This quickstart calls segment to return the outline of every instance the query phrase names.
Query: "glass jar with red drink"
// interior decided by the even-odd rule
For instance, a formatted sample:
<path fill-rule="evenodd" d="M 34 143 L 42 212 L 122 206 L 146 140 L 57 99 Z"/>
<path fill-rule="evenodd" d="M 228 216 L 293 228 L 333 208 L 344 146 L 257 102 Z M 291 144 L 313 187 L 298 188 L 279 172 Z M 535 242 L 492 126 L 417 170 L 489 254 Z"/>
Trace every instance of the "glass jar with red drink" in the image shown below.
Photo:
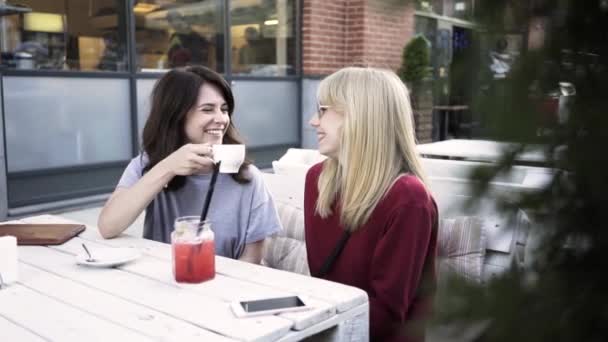
<path fill-rule="evenodd" d="M 200 283 L 207 280 L 213 279 L 215 275 L 215 257 L 214 234 L 208 222 L 201 222 L 199 217 L 195 216 L 185 216 L 176 219 L 171 237 L 173 260 L 173 273 L 176 281 L 184 283 Z"/>

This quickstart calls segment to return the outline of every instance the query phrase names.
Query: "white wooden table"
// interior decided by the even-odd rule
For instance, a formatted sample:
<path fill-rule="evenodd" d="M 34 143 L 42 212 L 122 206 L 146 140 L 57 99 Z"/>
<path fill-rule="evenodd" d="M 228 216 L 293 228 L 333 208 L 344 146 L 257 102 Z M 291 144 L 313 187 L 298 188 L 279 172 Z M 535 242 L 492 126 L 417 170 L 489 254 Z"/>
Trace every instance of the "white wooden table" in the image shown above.
<path fill-rule="evenodd" d="M 95 227 L 88 227 L 81 235 L 59 246 L 22 246 L 18 247 L 19 281 L 0 290 L 0 341 L 235 341 L 297 341 L 323 331 L 330 340 L 368 341 L 369 304 L 366 293 L 361 289 L 221 257 L 216 258 L 216 279 L 199 284 L 178 284 L 173 279 L 170 245 L 126 235 L 110 240 L 101 239 Z M 241 298 L 256 299 L 291 295 L 307 295 L 315 307 L 312 311 L 248 318 L 235 318 L 229 306 L 230 301 Z M 90 268 L 77 265 L 74 256 L 81 253 L 83 241 L 93 252 L 97 247 L 135 247 L 143 253 L 137 261 L 115 268 Z M 44 215 L 19 220 L 24 223 L 74 223 L 58 216 Z M 350 336 L 352 329 L 358 330 L 355 336 Z"/>
<path fill-rule="evenodd" d="M 417 151 L 422 155 L 428 157 L 443 157 L 453 159 L 461 159 L 475 161 L 498 162 L 502 157 L 505 150 L 511 149 L 517 146 L 511 143 L 485 140 L 452 139 L 431 143 L 417 145 Z M 523 152 L 518 154 L 515 159 L 516 162 L 535 164 L 545 164 L 547 160 L 540 146 L 528 146 Z"/>

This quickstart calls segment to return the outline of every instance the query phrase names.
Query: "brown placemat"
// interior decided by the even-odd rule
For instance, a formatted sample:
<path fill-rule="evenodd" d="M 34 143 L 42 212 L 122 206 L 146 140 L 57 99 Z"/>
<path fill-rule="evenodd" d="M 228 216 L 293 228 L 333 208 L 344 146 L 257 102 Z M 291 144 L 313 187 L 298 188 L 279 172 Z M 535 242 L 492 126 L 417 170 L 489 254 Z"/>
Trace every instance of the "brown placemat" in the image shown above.
<path fill-rule="evenodd" d="M 57 245 L 62 244 L 85 230 L 85 225 L 79 224 L 6 224 L 4 225 L 0 225 L 0 236 L 12 235 L 16 237 L 18 245 Z"/>

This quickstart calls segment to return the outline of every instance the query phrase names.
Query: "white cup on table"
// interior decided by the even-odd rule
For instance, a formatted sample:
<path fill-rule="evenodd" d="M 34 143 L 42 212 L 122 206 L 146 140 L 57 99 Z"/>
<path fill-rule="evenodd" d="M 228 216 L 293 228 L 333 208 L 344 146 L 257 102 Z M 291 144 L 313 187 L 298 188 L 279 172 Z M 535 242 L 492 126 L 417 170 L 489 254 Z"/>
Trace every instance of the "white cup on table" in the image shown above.
<path fill-rule="evenodd" d="M 17 241 L 16 237 L 12 236 L 2 236 L 0 239 L 0 286 L 8 285 L 17 281 L 18 280 L 17 255 Z"/>

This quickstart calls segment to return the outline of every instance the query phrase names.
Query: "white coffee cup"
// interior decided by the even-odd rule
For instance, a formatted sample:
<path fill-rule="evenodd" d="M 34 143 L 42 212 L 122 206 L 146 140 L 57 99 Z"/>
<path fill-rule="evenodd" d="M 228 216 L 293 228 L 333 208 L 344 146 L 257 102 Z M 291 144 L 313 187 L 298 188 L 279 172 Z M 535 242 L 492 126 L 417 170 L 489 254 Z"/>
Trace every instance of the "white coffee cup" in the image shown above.
<path fill-rule="evenodd" d="M 18 268 L 17 241 L 16 237 L 12 236 L 2 236 L 0 239 L 0 273 L 1 281 L 0 286 L 7 285 L 18 281 Z"/>
<path fill-rule="evenodd" d="M 245 145 L 239 144 L 222 144 L 220 145 L 213 145 L 213 156 L 216 163 L 221 161 L 219 172 L 222 173 L 237 173 L 245 158 Z"/>

